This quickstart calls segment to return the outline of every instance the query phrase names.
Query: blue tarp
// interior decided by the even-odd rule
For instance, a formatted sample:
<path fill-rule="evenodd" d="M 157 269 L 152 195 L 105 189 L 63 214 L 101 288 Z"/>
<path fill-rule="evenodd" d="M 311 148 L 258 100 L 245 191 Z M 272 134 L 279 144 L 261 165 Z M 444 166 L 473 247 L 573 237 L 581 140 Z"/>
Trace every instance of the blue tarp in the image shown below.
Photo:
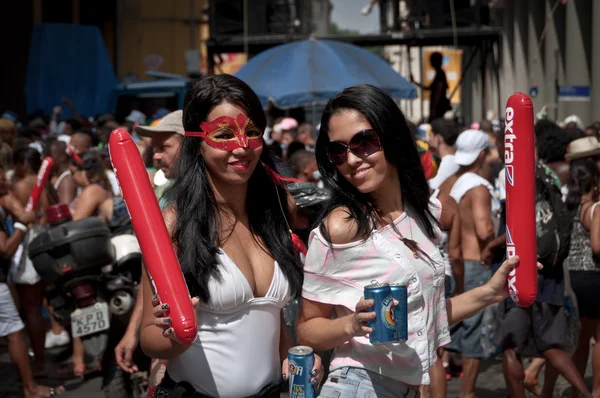
<path fill-rule="evenodd" d="M 416 88 L 392 68 L 386 61 L 374 54 L 359 47 L 341 42 L 329 40 L 317 40 L 311 39 L 278 46 L 262 52 L 251 59 L 235 75 L 250 85 L 259 97 L 265 108 L 270 99 L 278 108 L 288 108 L 313 104 L 324 104 L 333 96 L 347 87 L 359 84 L 371 84 L 385 91 L 394 98 L 416 98 Z"/>
<path fill-rule="evenodd" d="M 72 100 L 78 113 L 83 116 L 91 116 L 108 111 L 110 96 L 117 80 L 101 34 L 97 27 L 76 25 L 47 23 L 34 27 L 29 54 L 25 92 L 26 98 L 27 112 L 31 113 L 41 109 L 46 114 L 51 114 L 53 106 L 61 105 L 61 98 L 66 97 Z M 63 118 L 71 117 L 69 110 L 63 105 Z"/>

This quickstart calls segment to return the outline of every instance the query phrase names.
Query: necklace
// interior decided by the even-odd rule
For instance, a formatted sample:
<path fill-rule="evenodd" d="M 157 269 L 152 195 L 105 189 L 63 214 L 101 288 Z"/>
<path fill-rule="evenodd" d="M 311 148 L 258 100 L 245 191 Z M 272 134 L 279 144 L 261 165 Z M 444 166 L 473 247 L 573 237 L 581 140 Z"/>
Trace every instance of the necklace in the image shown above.
<path fill-rule="evenodd" d="M 389 223 L 398 236 L 399 240 L 412 252 L 415 259 L 420 259 L 420 249 L 417 242 L 412 239 L 413 236 L 412 231 L 412 225 L 409 219 L 408 221 L 410 232 L 410 239 L 403 236 L 398 230 L 395 225 L 393 220 Z M 382 221 L 385 219 L 381 215 L 381 211 L 377 208 L 377 213 Z"/>
<path fill-rule="evenodd" d="M 411 239 L 409 239 L 401 235 L 400 234 L 399 238 L 406 247 L 410 250 L 411 250 L 415 259 L 419 259 L 420 258 L 419 249 L 417 242 Z"/>

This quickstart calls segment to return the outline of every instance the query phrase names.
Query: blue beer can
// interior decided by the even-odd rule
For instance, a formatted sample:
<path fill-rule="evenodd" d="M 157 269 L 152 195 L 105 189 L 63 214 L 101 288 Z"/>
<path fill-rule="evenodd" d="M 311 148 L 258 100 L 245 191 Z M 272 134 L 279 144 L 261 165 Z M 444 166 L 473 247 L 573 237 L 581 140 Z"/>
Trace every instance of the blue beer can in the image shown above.
<path fill-rule="evenodd" d="M 389 284 L 375 283 L 364 288 L 364 296 L 365 300 L 372 299 L 374 302 L 373 311 L 376 312 L 376 319 L 368 321 L 368 325 L 373 331 L 369 334 L 370 344 L 382 344 L 397 341 L 397 335 L 396 326 L 393 313 L 393 300 L 391 290 Z"/>
<path fill-rule="evenodd" d="M 307 346 L 297 346 L 289 349 L 288 354 L 289 393 L 289 398 L 314 398 L 315 394 L 313 386 L 310 381 L 311 379 L 311 373 L 314 366 L 314 353 L 312 348 Z"/>
<path fill-rule="evenodd" d="M 395 305 L 393 312 L 398 337 L 398 341 L 402 342 L 406 342 L 408 338 L 408 323 L 407 288 L 406 286 L 398 284 L 390 284 L 391 293 L 393 298 L 398 301 L 398 305 Z"/>

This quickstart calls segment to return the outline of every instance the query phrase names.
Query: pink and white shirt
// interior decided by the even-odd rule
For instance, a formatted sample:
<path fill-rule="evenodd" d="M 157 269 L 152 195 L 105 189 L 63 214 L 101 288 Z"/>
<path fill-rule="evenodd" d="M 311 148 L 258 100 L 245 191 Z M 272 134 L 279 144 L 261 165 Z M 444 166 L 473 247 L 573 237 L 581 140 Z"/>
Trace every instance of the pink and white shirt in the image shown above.
<path fill-rule="evenodd" d="M 334 317 L 338 318 L 353 313 L 357 302 L 363 294 L 364 286 L 370 285 L 375 280 L 381 283 L 399 283 L 408 287 L 408 341 L 404 343 L 390 343 L 379 345 L 372 345 L 367 337 L 356 337 L 336 348 L 330 371 L 347 366 L 363 368 L 411 385 L 430 384 L 429 371 L 436 359 L 436 349 L 450 341 L 444 294 L 444 263 L 435 241 L 429 238 L 417 219 L 408 210 L 393 222 L 395 227 L 404 237 L 418 242 L 420 249 L 427 254 L 415 259 L 413 252 L 402 243 L 390 224 L 373 232 L 367 239 L 345 244 L 329 244 L 317 228 L 311 232 L 308 252 L 305 263 L 305 277 L 302 297 L 315 302 L 335 305 Z M 441 205 L 437 199 L 431 199 L 431 210 L 438 220 L 441 213 Z M 436 226 L 438 237 L 440 232 Z"/>

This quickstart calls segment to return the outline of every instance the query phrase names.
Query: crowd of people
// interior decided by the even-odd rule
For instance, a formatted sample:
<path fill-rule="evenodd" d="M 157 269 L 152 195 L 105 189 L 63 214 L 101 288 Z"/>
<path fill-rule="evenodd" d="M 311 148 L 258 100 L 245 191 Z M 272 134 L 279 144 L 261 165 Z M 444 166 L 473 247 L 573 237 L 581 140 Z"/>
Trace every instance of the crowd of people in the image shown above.
<path fill-rule="evenodd" d="M 440 353 L 448 379 L 459 374 L 461 378 L 461 396 L 473 397 L 481 359 L 500 355 L 510 397 L 524 397 L 526 389 L 537 395 L 551 397 L 558 375 L 562 375 L 573 387 L 573 396 L 590 396 L 583 378 L 587 365 L 590 345 L 595 343 L 595 325 L 597 301 L 591 295 L 597 272 L 594 236 L 592 232 L 592 205 L 599 200 L 595 193 L 598 180 L 581 170 L 581 164 L 586 164 L 588 173 L 597 172 L 597 161 L 600 150 L 597 138 L 599 123 L 584 128 L 578 117 L 570 117 L 560 124 L 550 121 L 540 112 L 535 125 L 536 155 L 536 223 L 538 260 L 545 268 L 538 272 L 538 291 L 535 304 L 528 308 L 518 307 L 509 299 L 498 304 L 489 321 L 482 312 L 452 327 L 452 340 Z M 452 222 L 442 226 L 449 236 L 440 250 L 448 255 L 448 294 L 456 294 L 485 282 L 504 260 L 506 251 L 504 141 L 504 131 L 497 122 L 483 121 L 464 129 L 451 120 L 438 119 L 432 122 L 428 142 L 441 158 L 438 175 L 429 181 L 431 188 L 444 205 L 443 210 L 457 208 L 459 216 Z M 593 395 L 600 394 L 600 369 L 594 365 Z M 543 388 L 538 381 L 538 375 L 546 365 Z M 522 358 L 534 358 L 525 370 L 522 364 Z M 432 394 L 444 384 L 441 380 L 439 385 L 431 384 Z M 493 332 L 493 336 L 485 333 L 486 327 Z M 581 318 L 581 333 L 578 327 Z M 599 359 L 593 356 L 592 363 Z"/>
<path fill-rule="evenodd" d="M 151 119 L 136 109 L 122 122 L 107 114 L 89 120 L 81 118 L 67 99 L 74 117 L 61 121 L 61 108 L 57 106 L 49 120 L 39 117 L 22 124 L 9 112 L 0 119 L 0 265 L 0 333 L 7 338 L 11 358 L 19 370 L 27 398 L 59 395 L 64 388 L 37 385 L 34 379 L 50 372 L 44 349 L 69 344 L 73 346 L 72 366 L 57 371 L 81 377 L 102 365 L 86 363 L 84 346 L 54 319 L 41 281 L 27 256 L 27 243 L 46 228 L 45 208 L 58 202 L 69 206 L 73 220 L 96 216 L 113 226 L 129 222 L 106 148 L 110 132 L 119 127 L 131 132 L 145 162 L 196 311 L 199 334 L 190 347 L 178 341 L 170 324 L 169 303 L 159 300 L 145 271 L 127 330 L 115 350 L 117 364 L 129 374 L 139 370 L 132 357 L 138 345 L 152 361 L 149 393 L 156 397 L 278 397 L 288 375 L 287 350 L 297 343 L 307 345 L 320 354 L 333 351 L 333 356 L 317 354 L 310 378 L 320 397 L 445 397 L 447 380 L 461 376 L 461 397 L 473 397 L 482 358 L 501 357 L 508 391 L 512 397 L 525 397 L 525 390 L 550 398 L 559 374 L 573 386 L 574 396 L 600 396 L 598 301 L 593 288 L 600 283 L 600 213 L 597 209 L 600 181 L 600 124 L 585 126 L 574 116 L 557 125 L 540 114 L 536 123 L 536 203 L 538 266 L 538 297 L 530 308 L 517 307 L 508 297 L 506 275 L 518 264 L 518 257 L 506 260 L 504 134 L 500 120 L 485 120 L 467 127 L 442 116 L 418 127 L 409 122 L 389 95 L 370 85 L 352 86 L 328 101 L 318 127 L 287 117 L 272 119 L 266 116 L 255 93 L 243 82 L 231 75 L 216 75 L 193 82 L 181 110 L 156 109 Z M 363 288 L 374 280 L 408 286 L 408 342 L 371 345 L 368 322 L 376 317 L 373 301 L 363 299 Z M 300 215 L 286 184 L 291 180 L 314 184 L 331 195 L 313 226 Z M 36 213 L 24 211 L 44 155 L 55 160 L 52 175 Z M 291 331 L 282 311 L 293 298 L 302 298 L 298 318 Z M 591 393 L 583 380 L 591 346 L 594 378 Z M 29 359 L 24 329 L 34 356 Z M 543 387 L 537 378 L 545 366 Z M 526 369 L 521 362 L 533 358 Z"/>

